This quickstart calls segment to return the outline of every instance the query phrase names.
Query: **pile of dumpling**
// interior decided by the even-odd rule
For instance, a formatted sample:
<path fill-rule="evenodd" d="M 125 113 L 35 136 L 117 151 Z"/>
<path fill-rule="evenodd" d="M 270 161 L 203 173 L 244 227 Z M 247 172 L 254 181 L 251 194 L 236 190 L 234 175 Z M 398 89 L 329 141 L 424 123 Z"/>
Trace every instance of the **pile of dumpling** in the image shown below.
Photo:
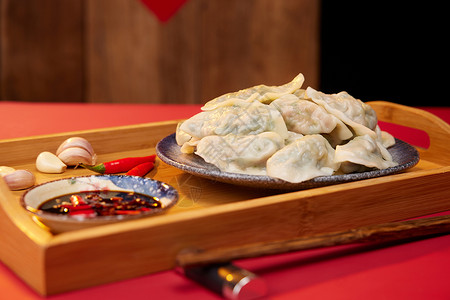
<path fill-rule="evenodd" d="M 183 153 L 194 153 L 224 172 L 241 173 L 255 175 L 264 175 L 294 183 L 302 182 L 316 177 L 365 171 L 375 169 L 384 169 L 398 165 L 393 160 L 387 148 L 395 144 L 395 139 L 388 133 L 380 130 L 375 111 L 368 105 L 344 92 L 336 94 L 325 94 L 310 87 L 301 89 L 305 77 L 300 73 L 289 83 L 279 86 L 259 85 L 215 98 L 204 105 L 201 112 L 179 124 L 176 133 L 176 140 Z"/>

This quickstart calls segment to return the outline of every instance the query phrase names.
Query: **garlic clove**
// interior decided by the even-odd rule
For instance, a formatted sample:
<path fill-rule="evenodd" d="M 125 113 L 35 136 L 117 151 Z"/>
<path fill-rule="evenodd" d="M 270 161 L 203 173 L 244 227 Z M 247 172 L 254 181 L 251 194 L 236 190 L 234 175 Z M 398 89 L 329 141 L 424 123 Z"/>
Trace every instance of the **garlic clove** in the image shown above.
<path fill-rule="evenodd" d="M 50 152 L 46 151 L 44 151 L 37 156 L 36 163 L 36 167 L 38 171 L 45 173 L 62 173 L 66 170 L 67 166 L 56 155 Z"/>
<path fill-rule="evenodd" d="M 6 166 L 0 166 L 0 176 L 3 176 L 10 173 L 14 172 L 15 170 L 14 168 Z"/>
<path fill-rule="evenodd" d="M 19 190 L 28 188 L 34 185 L 36 180 L 34 174 L 27 170 L 15 170 L 14 172 L 4 175 L 3 178 L 10 189 L 11 190 Z"/>
<path fill-rule="evenodd" d="M 88 151 L 83 148 L 75 147 L 71 147 L 62 151 L 58 156 L 59 159 L 64 163 L 69 166 L 75 166 L 79 164 L 94 165 L 96 162 L 96 155 L 91 155 Z"/>
<path fill-rule="evenodd" d="M 95 153 L 92 146 L 85 138 L 79 137 L 71 137 L 64 141 L 58 148 L 56 152 L 56 155 L 58 155 L 63 151 L 69 148 L 73 147 L 82 148 L 89 152 L 90 153 L 92 157 Z"/>

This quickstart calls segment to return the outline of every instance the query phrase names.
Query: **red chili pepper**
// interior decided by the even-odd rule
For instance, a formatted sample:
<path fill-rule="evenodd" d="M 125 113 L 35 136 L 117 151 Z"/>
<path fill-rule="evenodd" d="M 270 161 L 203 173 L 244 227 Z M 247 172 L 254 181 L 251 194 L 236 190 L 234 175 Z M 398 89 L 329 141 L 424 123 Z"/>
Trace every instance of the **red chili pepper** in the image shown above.
<path fill-rule="evenodd" d="M 154 162 L 157 155 L 149 155 L 151 156 L 139 157 L 131 157 L 120 159 L 99 164 L 95 166 L 92 166 L 81 164 L 82 168 L 83 167 L 102 174 L 112 174 L 126 172 L 130 170 L 140 164 L 147 162 Z"/>
<path fill-rule="evenodd" d="M 68 214 L 71 216 L 79 215 L 83 215 L 87 217 L 92 217 L 96 216 L 96 212 L 92 209 L 85 209 L 83 210 L 70 210 Z"/>
<path fill-rule="evenodd" d="M 71 213 L 72 211 L 87 210 L 92 209 L 91 205 L 87 204 L 82 204 L 84 205 L 79 205 L 75 206 L 71 205 L 60 205 L 60 207 L 68 209 Z"/>
<path fill-rule="evenodd" d="M 117 215 L 137 215 L 141 213 L 139 210 L 135 211 L 131 210 L 116 210 L 115 213 Z"/>
<path fill-rule="evenodd" d="M 80 195 L 72 195 L 70 198 L 70 200 L 73 206 L 85 205 L 87 204 L 84 200 Z"/>
<path fill-rule="evenodd" d="M 127 172 L 126 175 L 137 176 L 144 176 L 151 171 L 154 167 L 154 162 L 147 162 L 138 165 Z"/>

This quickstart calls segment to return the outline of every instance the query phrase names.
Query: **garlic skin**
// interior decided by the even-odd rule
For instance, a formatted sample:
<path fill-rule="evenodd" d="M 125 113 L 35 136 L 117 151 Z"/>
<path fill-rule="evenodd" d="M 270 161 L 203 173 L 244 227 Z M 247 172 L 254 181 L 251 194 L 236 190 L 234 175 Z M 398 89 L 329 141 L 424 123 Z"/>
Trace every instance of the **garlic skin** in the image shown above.
<path fill-rule="evenodd" d="M 28 188 L 34 185 L 36 181 L 34 174 L 27 170 L 15 170 L 14 172 L 3 175 L 3 178 L 10 189 L 11 190 L 19 190 Z"/>
<path fill-rule="evenodd" d="M 91 156 L 95 155 L 95 153 L 91 144 L 85 139 L 81 137 L 73 137 L 66 139 L 58 148 L 55 155 L 59 156 L 60 153 L 69 148 L 75 147 L 84 149 L 88 152 L 89 152 Z"/>
<path fill-rule="evenodd" d="M 0 166 L 0 176 L 3 176 L 10 173 L 14 172 L 15 170 L 14 168 L 6 166 Z"/>
<path fill-rule="evenodd" d="M 62 173 L 66 170 L 67 166 L 66 164 L 62 162 L 60 158 L 59 158 L 54 154 L 50 152 L 46 151 L 44 151 L 37 156 L 36 161 L 36 166 L 37 170 L 43 173 L 53 173 L 55 174 Z"/>
<path fill-rule="evenodd" d="M 96 157 L 97 158 L 95 154 L 93 155 L 89 152 L 83 148 L 75 147 L 71 147 L 64 150 L 60 153 L 59 152 L 58 158 L 65 164 L 69 166 L 75 166 L 81 164 L 91 165 L 95 165 L 96 161 Z"/>

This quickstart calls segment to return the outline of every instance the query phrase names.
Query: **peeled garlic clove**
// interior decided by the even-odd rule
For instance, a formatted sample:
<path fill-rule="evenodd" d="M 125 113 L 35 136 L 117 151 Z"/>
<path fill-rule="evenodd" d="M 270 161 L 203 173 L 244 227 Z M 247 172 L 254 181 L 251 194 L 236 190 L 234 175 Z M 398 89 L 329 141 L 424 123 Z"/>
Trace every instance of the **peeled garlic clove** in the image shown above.
<path fill-rule="evenodd" d="M 67 166 L 56 155 L 50 152 L 45 151 L 39 154 L 36 160 L 36 167 L 38 171 L 45 173 L 62 173 L 66 170 Z"/>
<path fill-rule="evenodd" d="M 96 155 L 91 155 L 88 151 L 83 148 L 75 147 L 71 147 L 62 151 L 58 156 L 59 159 L 64 163 L 69 166 L 75 166 L 79 164 L 94 165 L 96 162 Z"/>
<path fill-rule="evenodd" d="M 10 189 L 11 190 L 19 190 L 28 188 L 34 185 L 36 180 L 34 174 L 27 170 L 17 170 L 15 171 L 7 174 L 3 176 L 3 178 Z"/>
<path fill-rule="evenodd" d="M 15 170 L 14 168 L 6 166 L 0 166 L 0 176 L 1 176 L 14 172 Z"/>
<path fill-rule="evenodd" d="M 81 137 L 71 137 L 64 141 L 58 148 L 55 155 L 59 155 L 63 151 L 69 148 L 75 147 L 84 149 L 90 153 L 92 157 L 95 153 L 92 146 L 91 145 L 87 140 Z"/>

